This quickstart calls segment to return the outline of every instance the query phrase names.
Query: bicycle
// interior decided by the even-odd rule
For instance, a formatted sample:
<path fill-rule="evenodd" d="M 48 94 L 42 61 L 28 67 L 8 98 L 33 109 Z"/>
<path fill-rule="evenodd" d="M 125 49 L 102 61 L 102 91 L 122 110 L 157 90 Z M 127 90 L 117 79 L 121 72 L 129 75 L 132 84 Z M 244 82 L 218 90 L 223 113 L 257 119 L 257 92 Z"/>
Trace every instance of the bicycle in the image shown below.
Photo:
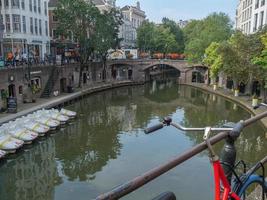
<path fill-rule="evenodd" d="M 259 162 L 255 164 L 252 168 L 247 171 L 246 168 L 245 162 L 241 160 L 236 164 L 234 164 L 236 155 L 235 149 L 233 150 L 235 141 L 239 136 L 243 128 L 242 123 L 237 123 L 234 127 L 214 128 L 210 127 L 200 128 L 185 128 L 179 124 L 173 123 L 171 118 L 165 118 L 163 123 L 156 125 L 145 130 L 146 134 L 151 133 L 166 126 L 172 126 L 180 130 L 185 131 L 204 131 L 204 135 L 203 138 L 207 145 L 209 152 L 209 157 L 212 164 L 214 173 L 215 191 L 215 200 L 246 200 L 247 189 L 254 184 L 256 184 L 256 188 L 261 187 L 261 199 L 264 200 L 266 196 L 267 192 L 267 183 L 265 180 L 264 165 L 267 161 L 267 156 Z M 221 163 L 219 157 L 215 152 L 210 142 L 209 137 L 213 131 L 229 131 L 233 133 L 234 140 L 232 137 L 228 138 L 227 150 L 225 146 L 222 151 L 223 157 Z M 175 199 L 175 195 L 171 192 L 166 192 L 153 199 L 156 200 L 171 200 Z M 238 176 L 234 169 L 243 164 L 243 174 L 240 176 Z M 262 176 L 254 174 L 260 167 L 262 170 Z M 230 154 L 226 155 L 226 151 L 228 151 L 231 150 Z M 258 200 L 255 198 L 250 197 L 251 200 Z M 234 174 L 234 178 L 232 180 L 232 174 Z"/>
<path fill-rule="evenodd" d="M 204 142 L 198 144 L 182 154 L 163 164 L 123 184 L 104 194 L 100 195 L 95 199 L 100 200 L 107 200 L 118 199 L 132 192 L 158 177 L 201 152 L 208 148 L 214 172 L 215 190 L 215 200 L 244 200 L 246 199 L 249 187 L 255 184 L 257 188 L 261 188 L 261 199 L 265 200 L 267 191 L 267 184 L 265 181 L 264 165 L 267 161 L 267 156 L 248 170 L 246 170 L 246 165 L 244 161 L 239 161 L 236 165 L 236 156 L 235 141 L 240 135 L 243 128 L 267 116 L 267 112 L 262 113 L 245 121 L 240 121 L 239 123 L 221 128 L 213 128 L 209 127 L 201 128 L 186 128 L 173 122 L 171 118 L 165 118 L 164 121 L 145 130 L 147 134 L 154 132 L 166 126 L 173 126 L 178 129 L 185 131 L 204 131 Z M 225 138 L 225 143 L 221 153 L 221 163 L 219 157 L 215 153 L 212 146 Z M 171 192 L 165 192 L 152 200 L 175 200 L 176 196 Z M 235 171 L 236 167 L 241 166 L 243 166 L 243 172 L 240 177 Z M 221 132 L 210 138 L 210 136 L 213 131 L 224 131 Z M 262 175 L 258 175 L 255 173 L 258 169 L 262 169 Z M 257 200 L 256 197 L 252 197 L 253 200 Z"/>

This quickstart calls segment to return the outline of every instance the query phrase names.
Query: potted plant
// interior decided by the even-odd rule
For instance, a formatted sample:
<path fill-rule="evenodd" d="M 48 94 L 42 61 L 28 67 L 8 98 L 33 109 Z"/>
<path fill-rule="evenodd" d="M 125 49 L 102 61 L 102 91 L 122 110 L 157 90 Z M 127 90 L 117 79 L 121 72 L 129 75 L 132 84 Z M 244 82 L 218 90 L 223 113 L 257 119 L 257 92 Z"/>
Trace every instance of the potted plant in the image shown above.
<path fill-rule="evenodd" d="M 252 107 L 254 107 L 258 106 L 258 97 L 255 93 L 252 97 Z"/>
<path fill-rule="evenodd" d="M 213 84 L 213 90 L 217 90 L 217 84 L 215 84 L 217 83 Z"/>
<path fill-rule="evenodd" d="M 239 96 L 239 91 L 236 87 L 236 89 L 234 89 L 234 96 L 237 97 Z"/>

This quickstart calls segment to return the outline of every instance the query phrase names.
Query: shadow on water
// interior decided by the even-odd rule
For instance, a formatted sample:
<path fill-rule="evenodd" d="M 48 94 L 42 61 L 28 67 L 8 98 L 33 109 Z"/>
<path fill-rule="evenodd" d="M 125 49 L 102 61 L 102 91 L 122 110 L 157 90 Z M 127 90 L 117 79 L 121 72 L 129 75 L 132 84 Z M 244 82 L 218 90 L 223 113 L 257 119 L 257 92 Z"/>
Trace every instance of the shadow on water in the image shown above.
<path fill-rule="evenodd" d="M 168 160 L 172 157 L 201 142 L 203 134 L 199 133 L 183 133 L 170 127 L 160 130 L 157 134 L 145 135 L 142 129 L 167 116 L 172 116 L 174 120 L 188 127 L 219 126 L 229 121 L 234 122 L 249 118 L 250 114 L 239 106 L 223 98 L 189 87 L 177 85 L 171 81 L 155 82 L 142 86 L 128 87 L 107 91 L 92 95 L 67 107 L 79 113 L 79 117 L 69 125 L 57 131 L 57 133 L 35 144 L 30 148 L 21 152 L 13 158 L 0 163 L 0 190 L 1 200 L 28 200 L 91 199 L 104 192 Z M 172 190 L 182 199 L 212 199 L 212 189 L 213 185 L 210 166 L 205 152 L 175 169 L 126 198 L 127 199 L 149 199 L 161 191 Z M 255 124 L 247 129 L 237 143 L 239 157 L 249 162 L 254 162 L 264 156 L 267 149 L 264 132 L 260 124 Z M 222 143 L 215 147 L 219 152 Z"/>

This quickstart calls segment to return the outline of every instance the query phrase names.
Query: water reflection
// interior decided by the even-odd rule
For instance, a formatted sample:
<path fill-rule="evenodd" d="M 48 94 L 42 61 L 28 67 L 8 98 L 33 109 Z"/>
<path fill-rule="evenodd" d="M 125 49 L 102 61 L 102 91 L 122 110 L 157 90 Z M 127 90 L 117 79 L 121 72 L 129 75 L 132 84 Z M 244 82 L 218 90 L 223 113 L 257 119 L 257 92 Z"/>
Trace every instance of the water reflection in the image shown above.
<path fill-rule="evenodd" d="M 0 189 L 1 199 L 11 200 L 21 200 L 36 199 L 41 200 L 54 199 L 54 187 L 62 182 L 60 177 L 58 176 L 56 163 L 55 160 L 55 142 L 54 138 L 49 138 L 44 142 L 36 144 L 33 148 L 28 151 L 23 153 L 13 160 L 8 160 L 6 164 L 1 167 L 0 180 Z"/>
<path fill-rule="evenodd" d="M 202 133 L 184 133 L 171 128 L 166 128 L 153 135 L 144 135 L 143 128 L 155 123 L 162 118 L 168 115 L 172 116 L 174 120 L 188 127 L 220 126 L 229 121 L 234 122 L 251 117 L 250 114 L 239 106 L 220 97 L 191 87 L 179 86 L 170 81 L 155 83 L 148 85 L 122 88 L 95 94 L 73 104 L 69 108 L 81 114 L 79 118 L 53 136 L 36 145 L 28 151 L 0 167 L 0 191 L 1 199 L 7 200 L 12 199 L 25 199 L 29 200 L 42 199 L 50 200 L 57 199 L 92 199 L 98 194 L 104 192 L 121 183 L 140 174 L 155 166 L 168 160 L 173 156 L 178 154 L 198 143 L 202 142 Z M 211 199 L 212 193 L 212 178 L 210 174 L 209 162 L 205 153 L 184 164 L 146 187 L 127 197 L 126 199 L 149 199 L 162 190 L 172 190 L 183 199 Z M 246 161 L 253 162 L 262 158 L 267 148 L 263 128 L 257 124 L 248 128 L 237 142 L 238 156 Z M 195 188 L 193 192 L 186 192 L 186 184 L 192 186 L 192 182 L 199 185 L 199 189 Z M 222 143 L 216 146 L 217 151 L 221 149 Z M 204 181 L 207 183 L 205 187 L 200 184 Z M 191 170 L 193 165 L 198 170 Z"/>

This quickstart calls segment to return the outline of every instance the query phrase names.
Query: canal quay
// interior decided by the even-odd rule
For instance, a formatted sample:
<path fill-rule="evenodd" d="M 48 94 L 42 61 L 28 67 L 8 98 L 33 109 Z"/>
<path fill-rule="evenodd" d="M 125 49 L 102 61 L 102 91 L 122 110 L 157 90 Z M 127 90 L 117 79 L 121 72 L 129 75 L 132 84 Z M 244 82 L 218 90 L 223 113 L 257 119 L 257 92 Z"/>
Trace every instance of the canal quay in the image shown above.
<path fill-rule="evenodd" d="M 217 94 L 212 93 L 205 88 L 205 70 L 198 66 L 187 66 L 184 78 L 180 78 L 182 73 L 175 68 L 175 77 L 169 68 L 164 68 L 164 63 L 155 60 L 155 63 L 147 64 L 135 71 L 143 78 L 134 80 L 135 72 L 129 77 L 129 73 L 122 69 L 125 76 L 118 76 L 112 81 L 93 83 L 87 83 L 80 89 L 68 94 L 63 91 L 60 96 L 42 100 L 39 96 L 36 103 L 25 104 L 17 114 L 2 114 L 2 122 L 30 112 L 36 109 L 60 106 L 78 113 L 78 117 L 73 121 L 53 134 L 46 137 L 25 148 L 1 161 L 0 168 L 0 188 L 1 200 L 49 200 L 94 199 L 100 194 L 108 191 L 118 185 L 133 178 L 154 167 L 167 161 L 199 143 L 203 142 L 203 134 L 196 132 L 186 133 L 170 127 L 160 130 L 156 134 L 146 135 L 144 129 L 156 123 L 166 116 L 171 116 L 173 120 L 187 127 L 220 126 L 228 122 L 237 122 L 251 117 L 251 113 L 243 105 Z M 204 152 L 124 198 L 125 199 L 150 199 L 165 191 L 172 191 L 182 199 L 213 199 L 213 180 L 212 171 L 207 152 Z M 248 164 L 252 164 L 264 157 L 267 147 L 265 129 L 262 123 L 259 122 L 247 127 L 236 143 L 238 158 L 245 160 Z M 219 143 L 215 148 L 217 152 L 221 150 L 223 143 Z M 124 65 L 118 61 L 112 61 L 117 64 L 121 69 Z M 193 82 L 197 82 L 198 87 L 186 85 Z M 59 80 L 54 89 L 61 89 Z M 155 64 L 162 68 L 154 68 Z"/>

